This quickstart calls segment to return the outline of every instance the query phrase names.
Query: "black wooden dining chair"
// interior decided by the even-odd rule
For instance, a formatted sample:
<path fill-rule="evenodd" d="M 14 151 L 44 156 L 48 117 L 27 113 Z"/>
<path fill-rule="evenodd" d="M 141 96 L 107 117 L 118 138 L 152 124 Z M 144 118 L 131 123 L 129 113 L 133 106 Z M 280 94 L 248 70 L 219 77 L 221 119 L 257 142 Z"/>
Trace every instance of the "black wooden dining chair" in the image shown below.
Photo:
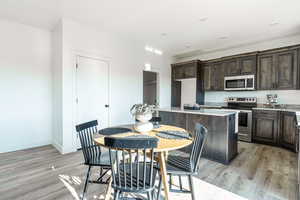
<path fill-rule="evenodd" d="M 170 191 L 175 192 L 191 193 L 192 197 L 192 200 L 195 200 L 194 190 L 193 187 L 192 176 L 196 175 L 198 174 L 200 157 L 207 138 L 207 129 L 198 122 L 195 126 L 195 132 L 193 138 L 193 143 L 187 148 L 183 151 L 176 151 L 176 153 L 170 154 L 167 161 L 167 173 L 170 177 Z M 172 176 L 178 176 L 179 180 L 179 190 L 172 189 Z M 189 182 L 190 190 L 184 190 L 182 186 L 182 176 L 188 177 Z M 161 189 L 161 178 L 160 178 L 158 200 L 160 195 Z M 185 150 L 190 150 L 189 153 Z"/>
<path fill-rule="evenodd" d="M 94 119 L 94 121 L 87 122 L 76 126 L 76 130 L 79 136 L 82 150 L 84 158 L 84 165 L 88 165 L 88 169 L 84 186 L 82 197 L 83 200 L 85 197 L 89 183 L 107 184 L 109 180 L 104 181 L 104 177 L 111 168 L 109 156 L 108 151 L 104 152 L 102 152 L 100 147 L 94 143 L 94 136 L 97 132 L 98 121 Z M 96 167 L 100 167 L 100 173 L 99 178 L 95 181 L 91 181 L 89 180 L 91 172 L 92 167 Z"/>
<path fill-rule="evenodd" d="M 128 199 L 122 194 L 128 193 L 137 195 L 138 194 L 147 194 L 147 199 L 152 200 L 155 194 L 155 179 L 158 173 L 158 169 L 155 167 L 154 158 L 154 148 L 157 148 L 158 139 L 153 137 L 145 138 L 127 138 L 105 137 L 105 146 L 109 147 L 109 151 L 111 160 L 112 176 L 112 187 L 114 190 L 114 199 L 117 200 L 121 197 L 121 199 Z M 115 149 L 119 152 L 115 154 L 112 153 L 112 149 Z"/>

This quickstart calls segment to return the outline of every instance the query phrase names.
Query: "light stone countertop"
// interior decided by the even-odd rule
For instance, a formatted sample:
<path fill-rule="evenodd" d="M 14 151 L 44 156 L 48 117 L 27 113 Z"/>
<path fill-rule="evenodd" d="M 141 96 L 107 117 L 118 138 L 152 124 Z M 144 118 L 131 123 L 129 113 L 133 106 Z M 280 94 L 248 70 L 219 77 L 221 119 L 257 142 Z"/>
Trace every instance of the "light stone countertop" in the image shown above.
<path fill-rule="evenodd" d="M 252 109 L 255 110 L 261 110 L 280 111 L 295 112 L 299 112 L 300 115 L 300 105 L 292 104 L 278 104 L 279 107 L 272 108 L 272 107 L 265 106 L 264 104 L 258 104 L 258 106 Z"/>
<path fill-rule="evenodd" d="M 228 116 L 232 114 L 236 114 L 238 112 L 232 111 L 225 111 L 218 109 L 208 109 L 202 108 L 199 110 L 188 110 L 177 107 L 164 107 L 166 108 L 161 108 L 155 109 L 159 111 L 174 112 L 182 113 L 197 114 L 202 115 L 219 116 Z"/>
<path fill-rule="evenodd" d="M 295 112 L 297 121 L 297 125 L 300 129 L 300 106 L 298 105 L 287 105 L 283 106 L 280 108 L 272 108 L 266 107 L 259 105 L 261 106 L 259 106 L 255 108 L 252 109 L 255 110 L 261 110 L 278 111 Z"/>
<path fill-rule="evenodd" d="M 275 111 L 279 111 L 294 112 L 299 112 L 300 115 L 300 109 L 298 108 L 276 108 L 260 107 L 251 108 L 254 110 L 264 110 Z"/>

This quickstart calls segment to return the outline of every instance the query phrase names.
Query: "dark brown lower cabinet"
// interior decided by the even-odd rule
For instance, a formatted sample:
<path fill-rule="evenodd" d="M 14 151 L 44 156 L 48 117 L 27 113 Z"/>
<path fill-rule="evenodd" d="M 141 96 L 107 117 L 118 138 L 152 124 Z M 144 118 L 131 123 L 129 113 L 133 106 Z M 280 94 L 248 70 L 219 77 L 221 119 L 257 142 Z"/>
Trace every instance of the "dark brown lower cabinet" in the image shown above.
<path fill-rule="evenodd" d="M 253 138 L 252 138 L 254 142 L 268 144 L 285 148 L 289 149 L 293 151 L 297 151 L 298 145 L 298 137 L 297 130 L 295 122 L 295 112 L 288 112 L 284 111 L 282 112 L 278 111 L 260 110 L 255 110 L 253 113 Z"/>
<path fill-rule="evenodd" d="M 274 145 L 276 145 L 278 142 L 279 116 L 278 112 L 276 111 L 265 111 L 256 110 L 258 111 L 254 111 L 253 116 L 253 138 L 252 138 L 254 142 L 264 143 Z"/>
<path fill-rule="evenodd" d="M 279 141 L 281 146 L 289 149 L 295 151 L 297 151 L 298 147 L 298 137 L 296 123 L 295 113 L 293 112 L 281 112 L 281 127 Z"/>

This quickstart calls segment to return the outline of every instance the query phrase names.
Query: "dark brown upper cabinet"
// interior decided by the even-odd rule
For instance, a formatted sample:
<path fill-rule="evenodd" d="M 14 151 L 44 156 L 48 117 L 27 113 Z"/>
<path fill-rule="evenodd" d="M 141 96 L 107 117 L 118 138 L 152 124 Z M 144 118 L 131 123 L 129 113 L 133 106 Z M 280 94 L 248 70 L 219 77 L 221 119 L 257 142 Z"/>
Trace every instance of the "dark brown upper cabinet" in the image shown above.
<path fill-rule="evenodd" d="M 203 94 L 204 86 L 204 80 L 203 75 L 200 69 L 200 61 L 198 60 L 193 60 L 191 61 L 176 63 L 171 65 L 172 76 L 171 85 L 171 106 L 176 107 L 180 107 L 181 105 L 181 80 L 193 78 L 197 79 L 196 80 L 196 101 L 199 105 L 204 103 L 204 92 Z"/>
<path fill-rule="evenodd" d="M 256 74 L 256 66 L 257 64 L 256 59 L 256 55 L 252 56 L 246 56 L 239 57 L 224 61 L 225 66 L 226 70 L 226 76 L 234 76 L 245 75 L 249 75 Z"/>
<path fill-rule="evenodd" d="M 197 76 L 197 70 L 199 63 L 199 61 L 198 60 L 194 60 L 192 61 L 184 62 L 180 63 L 172 64 L 172 77 L 174 80 L 185 79 L 192 78 L 196 78 Z"/>
<path fill-rule="evenodd" d="M 284 51 L 280 53 L 276 54 L 276 81 L 275 85 L 276 89 L 296 89 L 297 85 L 297 62 L 298 64 L 297 51 L 295 50 L 290 50 L 288 51 Z"/>
<path fill-rule="evenodd" d="M 296 45 L 288 47 L 269 50 L 258 52 L 259 51 L 210 60 L 201 62 L 199 60 L 195 60 L 187 62 L 174 64 L 172 66 L 172 79 L 175 80 L 198 77 L 199 82 L 203 83 L 203 89 L 206 91 L 224 91 L 224 77 L 229 76 L 255 75 L 256 79 L 255 83 L 257 90 L 273 90 L 296 89 L 300 89 L 300 45 Z M 201 68 L 201 77 L 199 78 L 197 68 L 200 64 Z"/>
<path fill-rule="evenodd" d="M 224 90 L 224 78 L 225 72 L 224 63 L 220 62 L 218 62 L 213 64 L 212 63 L 211 84 L 213 87 L 214 92 L 215 91 L 220 91 Z"/>
<path fill-rule="evenodd" d="M 275 83 L 274 85 L 275 79 L 274 67 L 275 65 L 275 56 L 271 54 L 267 54 L 265 55 L 259 55 L 258 58 L 257 77 L 257 89 L 260 90 L 264 90 L 275 89 Z"/>
<path fill-rule="evenodd" d="M 257 62 L 257 56 L 255 55 L 256 56 L 243 57 L 239 59 L 240 70 L 240 74 L 243 75 L 249 75 L 256 74 Z"/>
<path fill-rule="evenodd" d="M 209 91 L 220 91 L 224 90 L 224 78 L 225 72 L 224 63 L 220 62 L 208 62 L 202 65 L 202 70 L 204 81 L 204 90 Z"/>
<path fill-rule="evenodd" d="M 204 87 L 204 90 L 208 91 L 212 89 L 211 86 L 211 79 L 213 78 L 212 75 L 212 69 L 211 71 L 212 67 L 208 64 L 204 64 L 202 68 L 203 70 Z"/>
<path fill-rule="evenodd" d="M 184 67 L 184 71 L 183 69 L 184 73 L 184 78 L 196 78 L 197 72 L 197 65 L 198 67 L 197 63 L 192 63 L 190 64 L 189 64 L 185 66 Z"/>
<path fill-rule="evenodd" d="M 224 61 L 224 63 L 226 70 L 226 76 L 236 76 L 240 75 L 240 67 L 237 59 L 232 59 Z"/>
<path fill-rule="evenodd" d="M 270 52 L 263 53 L 258 56 L 257 79 L 257 90 L 271 90 L 278 89 L 276 90 L 291 89 L 297 89 L 298 71 L 298 57 L 297 50 L 294 49 L 290 50 L 285 50 Z"/>
<path fill-rule="evenodd" d="M 175 66 L 177 67 L 173 67 L 172 70 L 172 77 L 174 80 L 177 79 L 183 79 L 184 77 L 184 70 L 182 66 Z"/>

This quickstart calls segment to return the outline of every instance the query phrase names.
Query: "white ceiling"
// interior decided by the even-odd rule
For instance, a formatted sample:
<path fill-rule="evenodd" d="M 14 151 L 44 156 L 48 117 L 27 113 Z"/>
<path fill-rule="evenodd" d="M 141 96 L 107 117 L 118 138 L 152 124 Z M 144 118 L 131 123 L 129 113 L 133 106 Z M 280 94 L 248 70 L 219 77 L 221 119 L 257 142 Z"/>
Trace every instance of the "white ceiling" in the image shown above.
<path fill-rule="evenodd" d="M 259 41 L 291 35 L 300 34 L 300 0 L 0 0 L 0 17 L 51 30 L 56 23 L 63 17 L 69 18 L 95 27 L 107 31 L 112 31 L 143 42 L 145 45 L 149 45 L 172 54 L 176 54 L 196 50 L 204 51 Z M 162 36 L 163 32 L 167 36 Z"/>

